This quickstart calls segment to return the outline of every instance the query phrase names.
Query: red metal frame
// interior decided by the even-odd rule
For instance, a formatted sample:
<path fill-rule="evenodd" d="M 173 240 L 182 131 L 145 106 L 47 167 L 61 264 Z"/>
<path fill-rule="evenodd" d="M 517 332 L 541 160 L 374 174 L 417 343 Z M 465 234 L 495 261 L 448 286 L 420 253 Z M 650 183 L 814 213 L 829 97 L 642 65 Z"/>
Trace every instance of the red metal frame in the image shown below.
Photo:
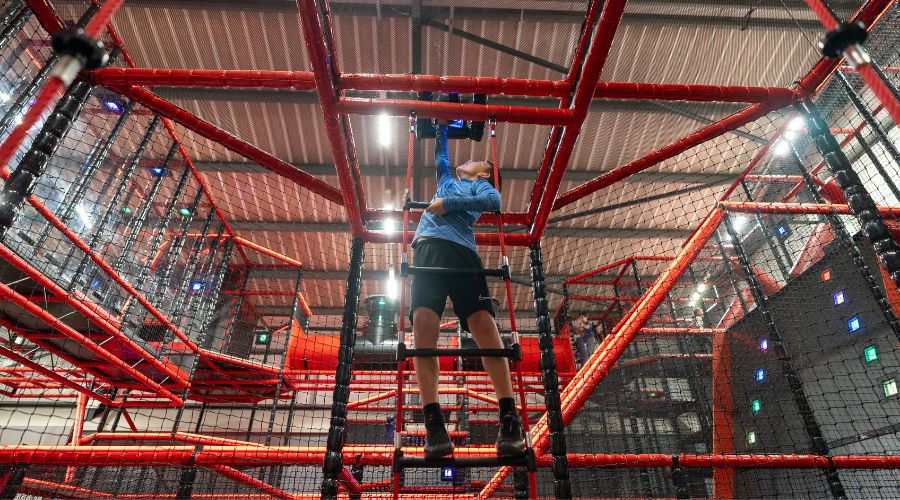
<path fill-rule="evenodd" d="M 297 0 L 299 15 L 314 72 L 277 72 L 170 70 L 149 68 L 107 69 L 94 72 L 90 77 L 157 112 L 344 207 L 353 233 L 372 242 L 396 242 L 398 237 L 364 229 L 363 221 L 386 215 L 366 206 L 346 114 L 392 113 L 405 116 L 414 109 L 422 116 L 475 119 L 495 118 L 501 121 L 554 125 L 528 213 L 505 217 L 507 222 L 532 225 L 528 234 L 507 235 L 506 244 L 527 245 L 540 239 L 551 211 L 559 209 L 614 183 L 817 91 L 840 62 L 821 60 L 795 89 L 604 82 L 597 81 L 624 7 L 624 2 L 606 2 L 589 51 L 587 42 L 593 23 L 587 23 L 578 43 L 569 74 L 564 81 L 407 75 L 341 75 L 337 61 L 324 40 L 331 37 L 327 5 L 320 11 L 314 0 Z M 136 85 L 280 88 L 317 91 L 340 181 L 339 190 L 171 104 Z M 592 98 L 747 102 L 753 105 L 674 143 L 557 196 L 562 178 Z M 689 263 L 696 258 L 725 212 L 807 214 L 850 213 L 843 204 L 735 203 L 723 199 L 675 257 L 657 257 L 670 265 L 641 298 L 572 295 L 571 300 L 629 300 L 637 303 L 563 392 L 563 416 L 569 421 L 590 392 L 606 374 L 635 335 L 712 335 L 713 343 L 714 408 L 726 408 L 731 405 L 715 387 L 724 387 L 730 374 L 722 329 L 646 328 L 645 323 Z M 181 436 L 210 445 L 199 451 L 187 446 L 93 446 L 86 450 L 79 446 L 87 439 L 74 439 L 70 447 L 0 447 L 0 463 L 50 463 L 60 465 L 148 465 L 185 464 L 194 455 L 197 463 L 273 496 L 294 497 L 243 473 L 232 467 L 295 463 L 321 464 L 325 449 L 264 447 L 234 440 Z M 900 466 L 900 457 L 840 456 L 835 457 L 767 455 L 733 455 L 725 442 L 714 441 L 713 455 L 678 455 L 680 467 L 715 467 L 716 496 L 729 494 L 729 472 L 733 467 L 827 467 L 892 468 Z M 343 89 L 483 92 L 561 98 L 561 108 L 458 105 L 415 101 L 361 100 L 342 96 Z M 8 348 L 0 347 L 0 353 L 15 358 L 46 379 L 24 378 L 12 381 L 46 389 L 67 388 L 77 391 L 81 415 L 88 396 L 114 406 L 124 403 L 110 400 Z M 674 463 L 671 455 L 569 455 L 569 465 L 577 467 L 669 467 Z M 63 86 L 50 80 L 22 122 L 0 147 L 0 160 L 11 156 L 26 132 Z M 6 287 L 0 289 L 4 296 L 62 331 L 65 326 L 27 298 Z M 109 19 L 122 0 L 105 2 L 86 30 L 95 36 L 105 25 L 121 46 Z M 359 453 L 365 463 L 390 464 L 391 447 L 349 447 L 346 453 Z M 28 0 L 37 17 L 52 34 L 62 25 L 46 0 Z M 76 309 L 112 336 L 119 326 L 92 304 Z M 105 496 L 97 492 L 27 478 L 25 488 L 57 488 L 74 496 Z M 867 3 L 856 18 L 871 26 L 891 2 L 877 1 Z M 296 268 L 301 262 L 235 236 L 236 242 Z M 884 95 L 863 66 L 859 73 L 870 84 L 896 121 L 900 104 Z M 178 148 L 223 224 L 228 224 L 184 150 Z M 800 178 L 771 179 L 746 175 L 768 151 L 767 144 L 738 179 L 799 182 Z M 123 280 L 119 284 L 168 327 L 170 323 Z M 622 261 L 573 277 L 568 283 L 588 284 L 587 278 L 623 265 Z M 362 411 L 387 411 L 367 404 L 380 400 L 384 394 L 358 400 L 354 406 Z M 546 419 L 540 420 L 534 430 L 536 445 L 546 448 Z M 49 280 L 41 283 L 54 293 L 55 298 L 74 305 L 80 298 L 56 291 Z M 81 249 L 83 242 L 51 219 L 52 213 L 35 207 Z M 373 377 L 372 385 L 353 388 L 379 390 L 377 383 L 384 372 L 360 373 L 360 378 Z M 499 234 L 479 234 L 479 244 L 502 244 Z M 479 456 L 492 451 L 474 447 L 458 450 L 458 456 Z M 161 385 L 148 386 L 177 405 L 181 401 Z M 204 356 L 211 364 L 218 359 L 182 338 L 184 346 Z M 305 390 L 316 390 L 328 386 L 328 371 Z M 99 256 L 90 255 L 115 281 L 120 281 Z M 900 207 L 879 207 L 884 215 L 900 217 Z M 223 384 L 238 385 L 227 370 L 220 369 Z M 295 391 L 312 372 L 296 372 Z M 130 406 L 160 405 L 137 396 Z M 466 388 L 467 395 L 493 403 L 490 397 Z M 273 368 L 247 362 L 248 368 L 267 373 Z M 713 422 L 718 429 L 731 428 L 730 419 Z M 587 13 L 590 21 L 600 2 L 592 1 Z M 365 488 L 344 477 L 353 493 Z M 538 455 L 539 466 L 549 466 L 549 455 Z M 3 257 L 24 264 L 2 246 Z M 818 10 L 819 16 L 829 29 L 829 14 Z M 496 491 L 498 480 L 487 483 L 485 492 Z M 622 284 L 623 270 L 612 283 Z M 175 141 L 174 129 L 164 123 Z M 821 1 L 807 1 L 814 9 Z M 136 432 L 126 439 L 141 439 Z M 88 346 L 94 341 L 82 336 Z"/>

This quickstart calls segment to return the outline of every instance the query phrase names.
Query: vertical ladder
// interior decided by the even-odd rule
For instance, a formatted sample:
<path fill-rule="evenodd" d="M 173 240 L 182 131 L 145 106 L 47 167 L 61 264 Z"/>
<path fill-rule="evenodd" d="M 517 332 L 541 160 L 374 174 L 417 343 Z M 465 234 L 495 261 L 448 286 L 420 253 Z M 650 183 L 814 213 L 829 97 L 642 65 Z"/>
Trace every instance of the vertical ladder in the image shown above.
<path fill-rule="evenodd" d="M 406 347 L 406 286 L 400 286 L 400 300 L 398 334 L 396 406 L 394 444 L 393 475 L 393 497 L 398 498 L 402 485 L 401 475 L 404 468 L 422 468 L 451 466 L 461 468 L 511 466 L 523 466 L 528 468 L 530 496 L 536 497 L 535 458 L 530 435 L 527 400 L 521 365 L 522 358 L 513 306 L 508 259 L 506 251 L 502 212 L 496 212 L 501 255 L 501 267 L 494 269 L 470 269 L 419 267 L 410 265 L 408 258 L 408 226 L 411 210 L 425 210 L 431 202 L 417 202 L 410 199 L 416 119 L 414 114 L 409 115 L 409 143 L 405 190 L 403 198 L 403 213 L 400 268 L 401 278 L 417 275 L 436 274 L 472 274 L 503 278 L 505 283 L 506 295 L 510 317 L 511 331 L 508 348 L 494 349 L 467 348 L 441 349 L 410 349 Z M 525 438 L 526 452 L 523 456 L 510 457 L 485 456 L 456 458 L 452 456 L 435 459 L 406 455 L 402 448 L 402 435 L 404 424 L 404 384 L 408 357 L 506 357 L 513 363 L 519 401 L 519 410 Z M 490 117 L 490 137 L 495 186 L 499 190 L 499 183 L 496 138 L 496 120 Z"/>

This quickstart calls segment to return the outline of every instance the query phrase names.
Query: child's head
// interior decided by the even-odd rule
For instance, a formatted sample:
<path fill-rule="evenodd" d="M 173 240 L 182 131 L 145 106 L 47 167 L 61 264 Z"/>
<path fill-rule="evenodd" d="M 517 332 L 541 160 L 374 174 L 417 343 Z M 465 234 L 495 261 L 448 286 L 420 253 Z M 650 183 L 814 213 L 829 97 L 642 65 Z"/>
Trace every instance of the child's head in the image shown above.
<path fill-rule="evenodd" d="M 587 320 L 588 319 L 586 314 L 583 313 L 579 315 L 579 320 L 582 322 L 586 322 Z"/>
<path fill-rule="evenodd" d="M 498 173 L 497 183 L 494 182 L 494 167 L 492 161 L 482 161 L 470 160 L 456 167 L 456 172 L 457 178 L 473 180 L 480 179 L 485 179 L 492 185 L 502 189 L 502 176 Z"/>

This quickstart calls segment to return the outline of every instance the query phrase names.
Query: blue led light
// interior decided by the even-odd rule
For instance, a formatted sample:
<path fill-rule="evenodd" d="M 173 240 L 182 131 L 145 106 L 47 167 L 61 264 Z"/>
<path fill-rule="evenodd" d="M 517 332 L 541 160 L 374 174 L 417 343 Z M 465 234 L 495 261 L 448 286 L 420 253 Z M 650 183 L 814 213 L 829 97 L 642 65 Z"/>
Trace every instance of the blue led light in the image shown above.
<path fill-rule="evenodd" d="M 763 352 L 767 351 L 768 347 L 768 340 L 765 338 L 759 341 L 759 350 Z"/>
<path fill-rule="evenodd" d="M 835 305 L 840 305 L 844 303 L 845 299 L 843 291 L 838 291 L 840 292 L 836 292 L 833 296 L 833 301 Z"/>
<path fill-rule="evenodd" d="M 761 368 L 756 370 L 756 381 L 759 382 L 763 381 L 765 377 L 765 374 L 764 369 Z"/>
<path fill-rule="evenodd" d="M 197 280 L 190 283 L 190 290 L 193 292 L 198 292 L 204 289 L 205 286 L 203 281 L 199 280 Z"/>
<path fill-rule="evenodd" d="M 100 278 L 95 278 L 91 281 L 90 286 L 93 290 L 94 289 L 98 288 L 100 286 L 101 282 Z"/>
<path fill-rule="evenodd" d="M 779 236 L 785 236 L 787 233 L 787 229 L 785 226 L 781 225 L 780 224 L 777 228 L 777 232 Z"/>
<path fill-rule="evenodd" d="M 441 468 L 441 481 L 453 481 L 455 474 L 455 468 L 448 466 Z"/>
<path fill-rule="evenodd" d="M 165 168 L 161 166 L 150 167 L 151 174 L 157 177 L 163 175 L 164 171 L 165 173 Z"/>
<path fill-rule="evenodd" d="M 112 100 L 108 100 L 103 102 L 103 106 L 108 110 L 112 112 L 119 113 L 121 110 L 121 105 L 117 102 Z"/>
<path fill-rule="evenodd" d="M 860 329 L 862 325 L 861 321 L 858 316 L 852 316 L 848 321 L 848 328 L 851 333 L 856 331 Z"/>
<path fill-rule="evenodd" d="M 460 128 L 460 129 L 465 127 L 465 123 L 464 120 L 453 120 L 449 122 L 449 127 L 454 128 Z"/>

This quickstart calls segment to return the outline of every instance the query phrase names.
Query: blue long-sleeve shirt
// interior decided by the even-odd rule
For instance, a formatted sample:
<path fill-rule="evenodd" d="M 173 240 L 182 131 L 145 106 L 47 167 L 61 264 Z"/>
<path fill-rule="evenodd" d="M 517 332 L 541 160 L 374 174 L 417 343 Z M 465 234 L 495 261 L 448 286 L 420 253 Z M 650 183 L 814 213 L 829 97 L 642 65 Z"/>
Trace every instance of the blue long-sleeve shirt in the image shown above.
<path fill-rule="evenodd" d="M 447 125 L 436 127 L 435 163 L 437 179 L 437 189 L 432 201 L 437 198 L 443 198 L 443 204 L 446 214 L 440 216 L 426 212 L 422 215 L 414 237 L 414 244 L 420 237 L 439 238 L 457 243 L 477 252 L 473 228 L 476 221 L 483 211 L 500 211 L 501 199 L 499 192 L 485 179 L 472 180 L 457 179 L 451 172 L 448 154 L 447 135 Z"/>

